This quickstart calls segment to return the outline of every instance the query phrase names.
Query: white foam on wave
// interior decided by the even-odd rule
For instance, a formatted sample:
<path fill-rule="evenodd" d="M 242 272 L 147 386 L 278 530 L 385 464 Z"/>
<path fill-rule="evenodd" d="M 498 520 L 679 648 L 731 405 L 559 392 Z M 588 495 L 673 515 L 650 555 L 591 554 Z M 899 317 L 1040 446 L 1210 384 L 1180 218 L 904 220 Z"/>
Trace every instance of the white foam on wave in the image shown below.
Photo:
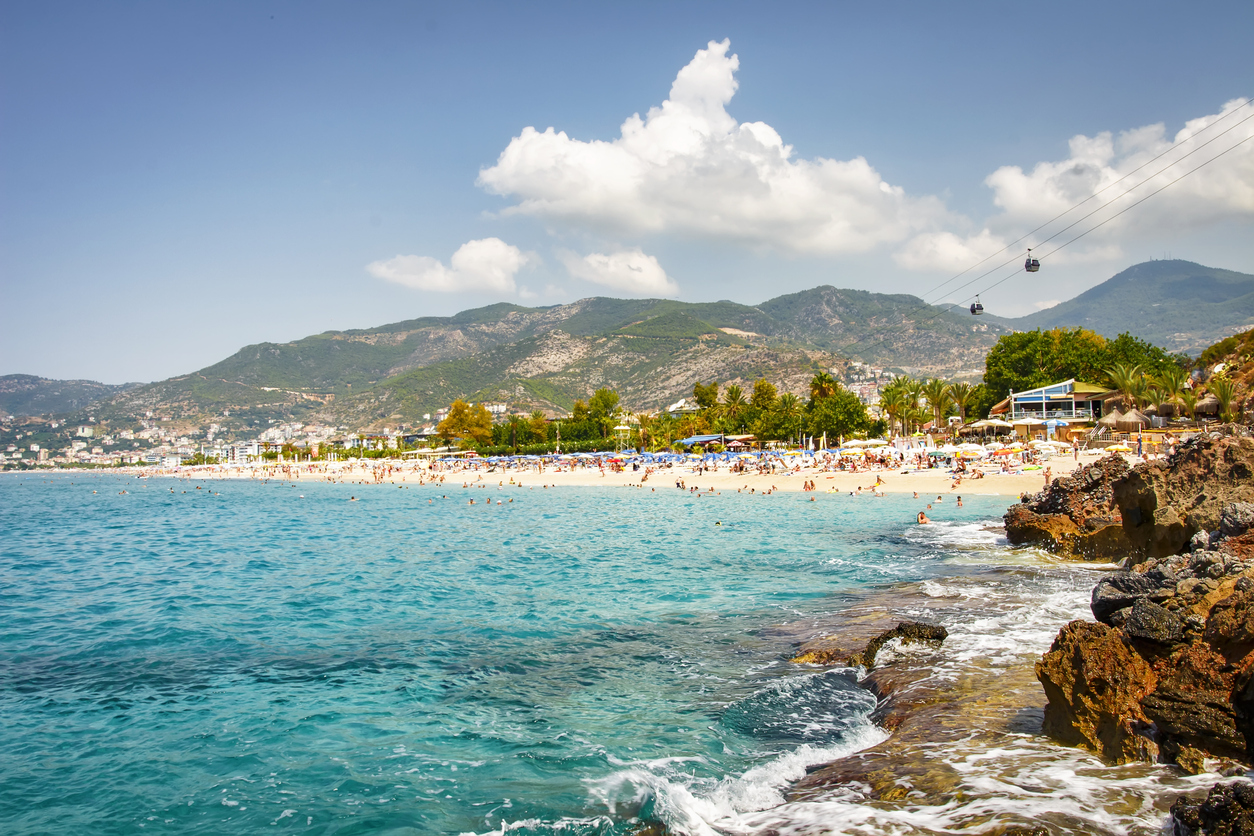
<path fill-rule="evenodd" d="M 961 788 L 941 804 L 911 803 L 909 797 L 898 804 L 869 803 L 857 788 L 834 788 L 830 796 L 818 801 L 792 802 L 718 823 L 720 834 L 847 834 L 920 834 L 997 831 L 998 827 L 1052 824 L 1057 831 L 1109 836 L 1117 834 L 1160 834 L 1165 832 L 1165 809 L 1153 801 L 1184 793 L 1196 795 L 1214 783 L 1216 775 L 1177 777 L 1172 770 L 1148 766 L 1110 767 L 1078 750 L 1061 748 L 1037 738 L 1022 737 L 1022 745 L 978 752 L 948 761 L 961 775 Z M 971 830 L 971 822 L 982 822 L 980 829 Z"/>
<path fill-rule="evenodd" d="M 717 781 L 703 781 L 674 768 L 677 759 L 639 761 L 589 784 L 590 794 L 614 815 L 651 805 L 653 816 L 662 821 L 674 832 L 688 836 L 718 836 L 745 814 L 780 807 L 784 802 L 783 789 L 803 777 L 809 767 L 830 762 L 878 744 L 890 736 L 883 730 L 868 723 L 846 736 L 841 744 L 823 745 L 805 744 L 751 768 L 739 776 L 729 776 Z"/>
<path fill-rule="evenodd" d="M 943 550 L 955 550 L 988 549 L 1008 545 L 1000 520 L 990 520 L 970 522 L 959 522 L 944 520 L 933 520 L 925 525 L 914 525 L 905 529 L 904 534 L 906 539 L 919 544 L 930 545 Z"/>

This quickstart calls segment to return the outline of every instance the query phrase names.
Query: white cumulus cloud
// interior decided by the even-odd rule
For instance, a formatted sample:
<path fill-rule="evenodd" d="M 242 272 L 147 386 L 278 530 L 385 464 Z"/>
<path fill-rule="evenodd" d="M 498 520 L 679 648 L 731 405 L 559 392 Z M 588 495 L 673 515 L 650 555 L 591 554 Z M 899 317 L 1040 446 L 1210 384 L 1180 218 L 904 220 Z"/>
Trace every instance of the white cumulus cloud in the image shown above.
<path fill-rule="evenodd" d="M 1044 224 L 1048 224 L 1021 243 L 1023 248 L 1043 244 L 1042 255 L 1093 228 L 1094 232 L 1060 252 L 1054 261 L 1102 261 L 1124 257 L 1122 244 L 1132 240 L 1149 240 L 1223 220 L 1254 217 L 1254 123 L 1254 108 L 1234 99 L 1216 113 L 1191 120 L 1171 138 L 1161 122 L 1115 134 L 1106 131 L 1093 137 L 1078 135 L 1069 140 L 1067 159 L 1039 162 L 1028 171 L 1018 166 L 1001 166 L 984 180 L 1000 213 L 989 217 L 978 234 L 963 236 L 950 232 L 924 232 L 911 239 L 894 257 L 900 265 L 913 269 L 963 269 Z"/>
<path fill-rule="evenodd" d="M 712 42 L 678 73 L 667 100 L 641 118 L 637 113 L 624 121 L 618 139 L 581 141 L 551 127 L 542 132 L 529 126 L 511 140 L 494 165 L 481 171 L 478 182 L 487 191 L 518 200 L 505 212 L 532 215 L 588 227 L 643 233 L 671 232 L 722 239 L 802 253 L 829 254 L 864 251 L 934 226 L 946 213 L 935 197 L 913 198 L 883 180 L 863 157 L 842 161 L 821 158 L 797 159 L 775 130 L 763 122 L 739 123 L 725 110 L 737 89 L 738 56 L 728 55 L 729 41 Z"/>
<path fill-rule="evenodd" d="M 517 248 L 494 237 L 466 242 L 452 256 L 448 267 L 435 258 L 413 255 L 398 255 L 390 259 L 373 262 L 367 266 L 368 272 L 378 278 L 417 289 L 438 292 L 489 291 L 512 294 L 516 291 L 515 276 L 531 257 Z"/>
<path fill-rule="evenodd" d="M 568 251 L 559 251 L 558 256 L 572 277 L 609 287 L 619 291 L 642 296 L 676 296 L 680 288 L 665 272 L 655 257 L 648 255 L 636 248 L 607 254 L 593 253 L 584 256 Z"/>

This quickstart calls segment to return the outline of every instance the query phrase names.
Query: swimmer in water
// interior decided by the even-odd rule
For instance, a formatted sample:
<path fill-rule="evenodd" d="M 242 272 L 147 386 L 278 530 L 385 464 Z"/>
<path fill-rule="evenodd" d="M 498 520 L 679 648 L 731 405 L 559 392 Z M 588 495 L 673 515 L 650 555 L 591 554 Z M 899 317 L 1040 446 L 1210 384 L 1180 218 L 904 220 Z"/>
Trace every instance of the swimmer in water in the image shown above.
<path fill-rule="evenodd" d="M 928 524 L 930 521 L 926 514 L 921 510 L 917 515 L 917 523 L 921 525 L 924 524 Z"/>

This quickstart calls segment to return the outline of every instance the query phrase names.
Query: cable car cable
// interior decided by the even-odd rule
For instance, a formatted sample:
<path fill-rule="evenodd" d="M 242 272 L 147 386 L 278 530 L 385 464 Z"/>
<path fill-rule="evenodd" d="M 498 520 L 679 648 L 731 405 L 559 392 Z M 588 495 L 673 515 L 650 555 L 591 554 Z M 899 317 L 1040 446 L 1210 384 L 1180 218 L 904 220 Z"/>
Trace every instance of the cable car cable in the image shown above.
<path fill-rule="evenodd" d="M 1244 139 L 1153 191 L 1113 215 L 1067 241 L 1052 250 L 1042 258 L 1048 257 L 1093 232 L 1143 202 L 1156 195 L 1162 191 L 1249 141 L 1254 140 L 1254 136 Z M 983 293 L 994 288 L 1018 274 L 1017 270 L 980 292 Z"/>
<path fill-rule="evenodd" d="M 1077 225 L 1077 224 L 1099 212 L 1143 185 L 1162 174 L 1172 167 L 1179 164 L 1195 153 L 1246 122 L 1254 118 L 1254 112 L 1243 119 L 1227 128 L 1219 134 L 1192 149 L 1178 159 L 1173 161 L 1156 172 L 1075 221 L 1037 244 L 1038 247 Z M 1019 242 L 1078 208 L 1093 198 L 1122 181 L 1136 172 L 1141 170 L 1151 163 L 1179 147 L 1179 145 L 1173 143 L 1171 147 L 1127 174 L 1072 207 L 1023 236 L 1015 242 L 1004 247 L 997 252 L 1004 251 L 1014 244 Z M 1017 260 L 1019 256 L 1015 255 L 954 289 L 954 291 L 961 290 Z M 998 253 L 994 253 L 971 267 L 924 294 L 929 295 L 938 289 L 960 277 Z M 932 307 L 936 307 L 936 303 L 926 303 L 904 315 L 908 319 L 917 313 Z M 1090 232 L 1127 210 L 1140 203 L 1147 198 L 1142 198 L 1114 215 L 1105 221 L 1089 230 Z M 1250 137 L 1235 144 L 1223 152 L 1202 165 L 1205 165 L 1254 137 Z M 859 340 L 837 350 L 838 354 L 846 352 L 857 347 L 861 341 Z M 1237 112 L 1240 108 L 1250 104 L 1251 100 L 1247 99 L 1245 103 L 1229 111 L 1227 115 Z M 1171 182 L 1174 183 L 1203 166 L 1198 166 Z M 939 313 L 919 321 L 926 322 L 940 315 Z M 1007 279 L 1003 279 L 983 291 L 984 292 L 996 286 Z M 1050 251 L 1050 255 L 1057 251 L 1060 247 Z M 1157 194 L 1161 188 L 1146 197 Z M 969 297 L 963 301 L 971 301 Z M 1010 275 L 1016 275 L 1017 271 Z"/>
<path fill-rule="evenodd" d="M 1057 221 L 1099 195 L 1122 182 L 1164 156 L 1179 148 L 1179 144 L 1173 142 L 1170 147 L 1096 192 L 997 251 L 990 254 L 969 267 L 923 294 L 920 298 L 925 298 L 999 254 L 1022 242 L 1037 232 Z M 1157 173 L 1160 174 L 1168 168 L 1182 161 L 1192 154 L 1254 117 L 1254 112 L 1202 144 L 1197 146 Z M 1189 139 L 1196 139 L 1204 131 L 1213 127 L 1250 104 L 1254 99 L 1247 99 L 1224 114 Z M 985 275 L 995 271 L 1005 264 L 990 269 Z"/>
<path fill-rule="evenodd" d="M 1240 141 L 1148 194 L 1102 221 L 1086 231 L 1079 234 L 1050 251 L 1046 256 L 1038 256 L 1038 258 L 1048 257 L 1093 232 L 1138 205 L 1232 151 L 1249 141 L 1254 140 L 1254 134 Z M 993 289 L 1019 274 L 1021 270 L 1016 270 L 993 284 L 981 290 L 976 296 L 981 295 Z M 917 325 L 924 324 L 951 311 L 946 306 L 930 316 L 915 321 Z M 891 338 L 885 337 L 865 348 L 863 352 L 887 342 Z M 839 351 L 847 351 L 849 347 L 858 346 L 856 341 L 848 347 Z M 965 287 L 977 280 L 978 277 L 958 288 Z M 971 297 L 967 297 L 963 302 L 970 301 Z M 928 307 L 939 307 L 934 304 Z M 1119 198 L 1114 198 L 1111 202 Z"/>

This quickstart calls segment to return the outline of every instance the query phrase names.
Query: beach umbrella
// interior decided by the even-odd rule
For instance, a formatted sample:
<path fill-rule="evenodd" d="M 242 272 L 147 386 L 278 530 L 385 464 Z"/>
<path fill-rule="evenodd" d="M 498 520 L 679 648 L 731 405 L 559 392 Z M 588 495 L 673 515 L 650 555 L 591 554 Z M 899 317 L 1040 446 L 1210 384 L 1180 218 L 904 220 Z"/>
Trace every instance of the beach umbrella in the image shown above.
<path fill-rule="evenodd" d="M 1123 417 L 1123 413 L 1116 407 L 1109 412 L 1097 421 L 1097 425 L 1105 427 L 1115 427 L 1118 421 Z"/>
<path fill-rule="evenodd" d="M 1131 452 L 1131 447 L 1122 443 L 1111 445 L 1104 449 L 1108 452 Z"/>
<path fill-rule="evenodd" d="M 1218 414 L 1220 406 L 1219 399 L 1214 395 L 1210 393 L 1196 403 L 1194 410 L 1194 414 L 1202 414 L 1213 415 Z"/>
<path fill-rule="evenodd" d="M 1116 427 L 1122 431 L 1134 431 L 1149 425 L 1151 422 L 1146 416 L 1136 409 L 1133 409 L 1117 420 Z"/>
<path fill-rule="evenodd" d="M 1012 423 L 999 419 L 989 418 L 984 422 L 985 426 L 996 428 L 1004 428 L 1008 429 L 1013 427 Z"/>

